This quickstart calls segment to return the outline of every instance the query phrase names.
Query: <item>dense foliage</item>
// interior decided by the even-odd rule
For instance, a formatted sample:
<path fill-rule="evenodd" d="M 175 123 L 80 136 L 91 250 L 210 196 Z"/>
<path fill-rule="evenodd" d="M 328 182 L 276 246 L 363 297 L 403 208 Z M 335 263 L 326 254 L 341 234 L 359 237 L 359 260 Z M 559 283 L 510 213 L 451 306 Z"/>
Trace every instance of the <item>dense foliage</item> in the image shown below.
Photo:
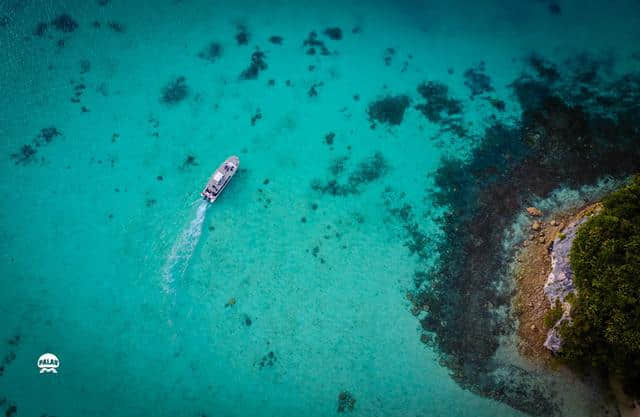
<path fill-rule="evenodd" d="M 603 202 L 604 208 L 601 213 L 591 218 L 579 229 L 571 249 L 570 260 L 578 293 L 572 308 L 573 325 L 563 325 L 561 333 L 565 341 L 561 355 L 570 362 L 583 368 L 591 368 L 622 379 L 625 389 L 630 394 L 640 398 L 640 176 L 636 176 L 631 183 L 606 197 Z"/>
<path fill-rule="evenodd" d="M 549 329 L 554 326 L 563 315 L 563 310 L 562 305 L 558 299 L 556 302 L 554 307 L 547 311 L 544 317 L 544 322 L 545 328 Z"/>

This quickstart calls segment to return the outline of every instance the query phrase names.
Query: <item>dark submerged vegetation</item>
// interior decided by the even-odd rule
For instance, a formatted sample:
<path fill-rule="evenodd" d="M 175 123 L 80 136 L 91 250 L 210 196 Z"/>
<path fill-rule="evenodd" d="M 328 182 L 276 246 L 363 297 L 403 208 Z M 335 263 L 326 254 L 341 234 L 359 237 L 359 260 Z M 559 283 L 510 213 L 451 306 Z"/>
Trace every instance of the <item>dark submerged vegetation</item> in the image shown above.
<path fill-rule="evenodd" d="M 330 55 L 330 53 L 323 41 L 319 40 L 316 32 L 314 30 L 308 34 L 308 38 L 303 41 L 303 46 L 308 47 L 306 53 L 309 55 L 315 55 L 317 50 L 319 49 L 321 55 Z"/>
<path fill-rule="evenodd" d="M 206 60 L 210 62 L 216 62 L 221 56 L 223 52 L 223 46 L 218 42 L 211 42 L 198 53 L 198 57 L 202 59 Z"/>
<path fill-rule="evenodd" d="M 338 406 L 337 410 L 340 414 L 346 411 L 353 411 L 355 406 L 356 400 L 354 396 L 350 392 L 346 391 L 339 392 L 338 401 Z"/>
<path fill-rule="evenodd" d="M 417 87 L 417 91 L 426 102 L 416 105 L 416 109 L 420 111 L 428 120 L 434 123 L 440 123 L 448 117 L 460 114 L 463 108 L 460 101 L 449 97 L 449 93 L 448 88 L 445 84 L 437 82 L 430 81 L 421 84 Z"/>
<path fill-rule="evenodd" d="M 189 93 L 189 89 L 186 83 L 186 79 L 184 76 L 180 76 L 175 79 L 171 81 L 162 89 L 161 102 L 168 105 L 174 105 L 179 103 L 187 97 Z"/>
<path fill-rule="evenodd" d="M 563 325 L 560 331 L 564 341 L 560 356 L 579 369 L 585 370 L 593 369 L 605 375 L 620 378 L 626 393 L 640 399 L 640 176 L 635 176 L 630 184 L 603 198 L 603 211 L 592 217 L 579 228 L 570 253 L 570 260 L 577 292 L 571 311 L 572 323 Z"/>
<path fill-rule="evenodd" d="M 492 87 L 491 80 L 489 76 L 485 74 L 485 63 L 481 62 L 477 67 L 473 68 L 467 69 L 464 74 L 465 81 L 464 83 L 470 90 L 472 99 L 476 96 L 488 92 L 494 91 L 494 88 Z"/>
<path fill-rule="evenodd" d="M 333 40 L 341 40 L 342 38 L 342 30 L 338 27 L 331 27 L 326 29 L 325 28 L 324 34 L 328 37 Z"/>
<path fill-rule="evenodd" d="M 267 69 L 267 65 L 264 52 L 257 50 L 251 55 L 251 62 L 249 66 L 240 74 L 240 79 L 245 80 L 252 80 L 257 79 L 260 71 Z"/>
<path fill-rule="evenodd" d="M 67 14 L 61 14 L 53 20 L 52 19 L 51 24 L 58 30 L 62 32 L 69 33 L 74 31 L 78 28 L 78 24 L 72 17 Z"/>
<path fill-rule="evenodd" d="M 28 165 L 36 160 L 35 156 L 39 147 L 50 144 L 57 136 L 61 136 L 62 134 L 56 127 L 48 127 L 46 128 L 42 128 L 38 135 L 32 140 L 31 144 L 25 144 L 21 146 L 18 152 L 11 154 L 11 157 L 14 161 L 16 165 Z"/>
<path fill-rule="evenodd" d="M 391 125 L 399 125 L 403 120 L 405 111 L 409 107 L 410 101 L 409 97 L 406 95 L 400 95 L 392 96 L 388 95 L 388 96 L 370 103 L 367 110 L 370 120 Z"/>
<path fill-rule="evenodd" d="M 324 183 L 319 180 L 314 180 L 311 185 L 313 190 L 337 196 L 345 196 L 355 194 L 360 194 L 362 186 L 377 180 L 388 173 L 389 167 L 387 161 L 380 152 L 375 152 L 372 156 L 360 162 L 357 166 L 348 176 L 345 183 L 340 181 L 342 175 L 345 170 L 345 166 L 349 159 L 345 156 L 335 159 L 329 170 L 333 178 Z"/>
<path fill-rule="evenodd" d="M 449 96 L 448 86 L 439 82 L 430 81 L 424 82 L 417 87 L 418 94 L 426 101 L 418 104 L 414 107 L 419 111 L 431 122 L 440 125 L 440 133 L 448 132 L 452 132 L 460 137 L 466 136 L 467 132 L 462 119 L 463 106 L 460 100 L 455 99 Z"/>
<path fill-rule="evenodd" d="M 114 21 L 109 21 L 107 24 L 109 28 L 113 31 L 117 33 L 124 33 L 126 30 L 125 26 L 122 24 L 118 22 Z"/>
<path fill-rule="evenodd" d="M 250 35 L 247 28 L 244 24 L 238 24 L 237 27 L 237 32 L 235 36 L 236 41 L 238 45 L 247 45 L 250 38 Z"/>
<path fill-rule="evenodd" d="M 40 37 L 42 37 L 46 32 L 48 28 L 48 24 L 45 22 L 39 22 L 36 26 L 33 32 L 34 35 Z"/>

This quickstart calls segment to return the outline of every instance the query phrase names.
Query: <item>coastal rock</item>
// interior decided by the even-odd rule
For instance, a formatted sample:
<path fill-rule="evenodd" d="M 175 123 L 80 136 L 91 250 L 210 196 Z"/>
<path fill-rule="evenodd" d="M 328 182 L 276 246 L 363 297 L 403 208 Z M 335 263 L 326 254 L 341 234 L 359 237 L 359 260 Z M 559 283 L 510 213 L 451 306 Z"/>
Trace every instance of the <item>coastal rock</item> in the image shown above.
<path fill-rule="evenodd" d="M 541 225 L 539 221 L 534 221 L 531 227 L 533 231 L 539 231 L 541 229 Z"/>
<path fill-rule="evenodd" d="M 529 215 L 535 217 L 539 217 L 543 215 L 542 211 L 539 209 L 535 207 L 529 207 L 526 209 Z"/>
<path fill-rule="evenodd" d="M 562 345 L 562 341 L 555 326 L 548 332 L 544 345 L 545 347 L 554 353 L 557 353 L 560 349 Z"/>
<path fill-rule="evenodd" d="M 575 291 L 573 280 L 573 275 L 570 264 L 569 255 L 572 243 L 575 238 L 578 227 L 586 221 L 589 217 L 585 216 L 571 223 L 564 229 L 562 234 L 555 238 L 551 246 L 551 271 L 544 286 L 544 292 L 552 307 L 556 304 L 557 300 L 561 303 L 563 311 L 562 316 L 548 332 L 544 345 L 548 349 L 554 353 L 558 352 L 562 345 L 562 340 L 559 334 L 559 329 L 562 323 L 571 319 L 570 314 L 570 304 L 564 301 L 566 296 L 570 293 Z"/>

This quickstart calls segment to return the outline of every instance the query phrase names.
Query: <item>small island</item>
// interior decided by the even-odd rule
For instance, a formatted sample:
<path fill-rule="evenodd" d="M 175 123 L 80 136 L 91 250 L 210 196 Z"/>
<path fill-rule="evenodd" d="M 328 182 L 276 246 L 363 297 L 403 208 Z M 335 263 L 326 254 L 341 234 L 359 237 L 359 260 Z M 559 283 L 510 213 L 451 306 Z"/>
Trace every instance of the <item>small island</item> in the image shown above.
<path fill-rule="evenodd" d="M 603 381 L 607 381 L 622 416 L 640 416 L 640 176 L 635 176 L 624 186 L 604 197 L 601 201 L 586 205 L 572 212 L 555 213 L 547 216 L 535 207 L 528 207 L 527 214 L 531 217 L 530 234 L 523 242 L 516 259 L 515 277 L 517 290 L 514 307 L 519 320 L 518 333 L 518 348 L 522 355 L 550 369 L 568 369 L 579 375 L 599 376 Z"/>

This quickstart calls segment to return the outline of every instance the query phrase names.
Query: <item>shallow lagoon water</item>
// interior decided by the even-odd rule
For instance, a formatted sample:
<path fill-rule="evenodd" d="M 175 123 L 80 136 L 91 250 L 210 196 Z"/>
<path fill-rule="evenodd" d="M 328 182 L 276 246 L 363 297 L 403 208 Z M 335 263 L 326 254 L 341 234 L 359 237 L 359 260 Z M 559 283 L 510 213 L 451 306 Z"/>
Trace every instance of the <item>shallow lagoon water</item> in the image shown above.
<path fill-rule="evenodd" d="M 437 262 L 434 243 L 442 234 L 430 214 L 436 209 L 426 193 L 442 157 L 465 157 L 492 115 L 504 120 L 517 119 L 520 110 L 509 86 L 533 51 L 557 62 L 584 52 L 615 59 L 614 73 L 636 67 L 633 40 L 638 38 L 638 3 L 627 1 L 608 2 L 606 6 L 561 1 L 561 13 L 553 14 L 545 1 L 489 3 L 383 2 L 316 3 L 167 1 L 147 5 L 113 0 L 109 2 L 4 2 L 0 4 L 2 61 L 0 88 L 1 250 L 0 335 L 4 341 L 0 350 L 4 363 L 0 384 L 3 411 L 15 404 L 18 415 L 106 415 L 325 416 L 337 414 L 339 393 L 347 390 L 356 400 L 352 416 L 509 416 L 522 414 L 507 405 L 470 393 L 455 383 L 433 349 L 421 342 L 421 327 L 406 296 L 424 260 L 408 251 L 402 223 L 391 208 L 410 203 L 427 242 L 428 262 Z M 471 134 L 461 139 L 425 119 L 413 106 L 424 101 L 415 88 L 428 79 L 443 82 L 464 107 L 461 121 Z M 197 195 L 211 173 L 231 153 L 240 156 L 241 169 L 215 205 L 203 209 Z M 412 101 L 401 124 L 371 126 L 366 106 L 387 94 L 407 94 Z M 330 195 L 311 186 L 335 178 L 341 183 L 371 161 L 378 151 L 387 163 L 379 176 L 360 178 L 356 193 Z M 560 390 L 565 415 L 599 414 L 580 400 L 589 390 L 579 386 Z M 494 91 L 472 98 L 463 73 L 483 63 Z M 163 87 L 182 75 L 189 89 L 186 99 L 172 105 L 161 102 Z M 56 353 L 62 363 L 58 375 L 39 375 L 35 360 L 44 352 Z M 67 33 L 50 24 L 42 36 L 33 35 L 38 22 L 49 22 L 67 12 L 79 26 Z M 253 80 L 238 79 L 259 46 L 268 66 Z M 307 55 L 303 42 L 314 29 L 331 54 Z M 222 44 L 222 55 L 214 63 L 197 57 L 212 41 Z M 36 154 L 21 162 L 11 155 L 37 140 Z M 322 32 L 328 27 L 341 27 L 342 40 L 332 40 Z M 250 33 L 247 45 L 238 45 L 235 38 L 241 25 Z M 497 112 L 487 97 L 496 97 L 506 102 L 506 112 Z M 41 129 L 55 127 L 60 134 L 44 141 Z M 268 41 L 271 35 L 283 36 L 281 46 Z M 344 173 L 332 173 L 341 157 Z M 335 132 L 331 146 L 324 137 Z"/>

